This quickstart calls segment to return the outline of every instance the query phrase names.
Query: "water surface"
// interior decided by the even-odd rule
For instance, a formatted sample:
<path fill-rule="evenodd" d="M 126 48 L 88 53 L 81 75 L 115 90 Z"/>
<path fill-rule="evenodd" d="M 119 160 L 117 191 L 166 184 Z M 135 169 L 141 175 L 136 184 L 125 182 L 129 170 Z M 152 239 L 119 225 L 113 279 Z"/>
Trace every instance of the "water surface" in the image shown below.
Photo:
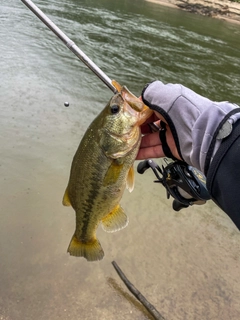
<path fill-rule="evenodd" d="M 225 214 L 211 202 L 204 206 L 188 208 L 177 213 L 171 209 L 171 201 L 166 199 L 165 189 L 153 183 L 154 177 L 151 172 L 136 176 L 135 191 L 131 194 L 125 193 L 121 203 L 130 219 L 129 227 L 117 233 L 108 234 L 99 229 L 98 234 L 106 255 L 102 261 L 89 263 L 83 259 L 71 257 L 65 252 L 74 230 L 74 213 L 72 209 L 63 207 L 61 201 L 68 179 L 71 161 L 80 140 L 90 123 L 108 101 L 112 94 L 20 1 L 11 0 L 0 3 L 0 47 L 1 51 L 0 68 L 1 72 L 0 89 L 0 179 L 1 183 L 0 266 L 0 320 L 83 319 L 152 319 L 128 292 L 112 268 L 111 261 L 116 260 L 129 278 L 167 320 L 196 319 L 240 320 L 239 232 Z M 114 1 L 110 0 L 82 0 L 50 1 L 36 0 L 36 4 L 110 77 L 127 86 L 133 92 L 138 95 L 147 81 L 157 78 L 165 82 L 179 82 L 212 99 L 227 100 L 240 104 L 239 92 L 240 82 L 240 29 L 238 25 L 197 15 L 139 0 Z M 65 100 L 70 102 L 69 109 L 64 107 Z"/>

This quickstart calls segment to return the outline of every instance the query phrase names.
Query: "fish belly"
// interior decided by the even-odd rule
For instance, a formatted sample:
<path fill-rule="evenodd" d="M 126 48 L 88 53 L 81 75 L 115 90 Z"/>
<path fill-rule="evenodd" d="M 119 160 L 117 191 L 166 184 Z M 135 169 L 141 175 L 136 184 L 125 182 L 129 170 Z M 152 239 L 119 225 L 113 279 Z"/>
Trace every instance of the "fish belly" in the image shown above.
<path fill-rule="evenodd" d="M 86 141 L 83 139 L 77 151 L 73 161 L 69 183 L 64 198 L 68 198 L 69 204 L 73 207 L 76 212 L 76 229 L 68 248 L 69 255 L 78 256 L 83 256 L 89 261 L 99 260 L 103 258 L 104 253 L 100 243 L 96 236 L 96 231 L 99 224 L 102 223 L 103 229 L 108 232 L 113 232 L 121 229 L 128 224 L 128 219 L 119 203 L 125 189 L 128 172 L 130 169 L 136 156 L 137 151 L 132 151 L 123 159 L 109 159 L 99 147 L 93 137 L 91 137 L 91 148 L 89 148 L 89 139 Z M 88 144 L 88 148 L 84 147 Z"/>

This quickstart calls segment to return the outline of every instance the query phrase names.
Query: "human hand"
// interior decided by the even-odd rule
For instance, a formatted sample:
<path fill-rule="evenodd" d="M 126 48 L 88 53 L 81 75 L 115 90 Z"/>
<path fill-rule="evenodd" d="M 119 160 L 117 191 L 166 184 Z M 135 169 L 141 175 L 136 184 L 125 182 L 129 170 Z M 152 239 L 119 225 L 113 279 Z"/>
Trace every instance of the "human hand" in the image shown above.
<path fill-rule="evenodd" d="M 141 131 L 143 135 L 142 138 L 139 151 L 136 160 L 142 160 L 152 158 L 160 158 L 166 156 L 163 150 L 162 143 L 159 136 L 159 131 L 153 131 L 150 124 L 154 124 L 156 128 L 160 128 L 160 121 L 166 122 L 164 118 L 157 112 L 155 111 L 150 118 L 148 118 L 146 122 L 141 126 Z M 167 123 L 166 125 L 166 140 L 169 147 L 172 153 L 177 159 L 182 160 L 178 153 L 176 145 L 172 133 Z"/>
<path fill-rule="evenodd" d="M 158 123 L 159 119 L 166 123 L 166 141 L 169 148 L 175 158 L 180 159 L 198 169 L 206 174 L 209 165 L 212 158 L 219 147 L 223 138 L 219 132 L 225 122 L 229 122 L 231 126 L 239 117 L 239 106 L 226 102 L 215 102 L 210 100 L 179 84 L 164 84 L 160 81 L 154 81 L 146 86 L 142 93 L 142 100 L 147 106 L 156 112 L 142 126 L 143 138 L 137 158 L 138 160 L 156 157 L 164 157 L 163 149 L 164 141 L 160 142 L 158 132 L 152 133 L 147 123 L 154 122 Z"/>

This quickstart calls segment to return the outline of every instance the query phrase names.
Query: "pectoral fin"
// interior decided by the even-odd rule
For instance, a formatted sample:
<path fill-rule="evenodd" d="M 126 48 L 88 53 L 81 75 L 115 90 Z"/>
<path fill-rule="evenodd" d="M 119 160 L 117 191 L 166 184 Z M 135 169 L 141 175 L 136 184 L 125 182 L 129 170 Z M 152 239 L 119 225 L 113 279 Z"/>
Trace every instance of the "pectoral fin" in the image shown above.
<path fill-rule="evenodd" d="M 112 212 L 111 212 L 105 217 L 101 220 L 103 230 L 107 232 L 114 232 L 122 229 L 128 225 L 128 218 L 120 205 L 117 205 L 113 210 Z"/>
<path fill-rule="evenodd" d="M 71 206 L 71 204 L 68 192 L 68 187 L 65 192 L 63 197 L 62 204 L 65 206 Z"/>
<path fill-rule="evenodd" d="M 128 192 L 132 192 L 134 188 L 134 167 L 132 166 L 129 171 L 128 174 L 127 179 L 127 183 L 126 188 L 130 191 Z"/>
<path fill-rule="evenodd" d="M 123 166 L 123 162 L 117 160 L 113 160 L 107 171 L 103 181 L 103 185 L 105 186 L 108 185 L 115 184 L 119 177 L 121 173 Z"/>

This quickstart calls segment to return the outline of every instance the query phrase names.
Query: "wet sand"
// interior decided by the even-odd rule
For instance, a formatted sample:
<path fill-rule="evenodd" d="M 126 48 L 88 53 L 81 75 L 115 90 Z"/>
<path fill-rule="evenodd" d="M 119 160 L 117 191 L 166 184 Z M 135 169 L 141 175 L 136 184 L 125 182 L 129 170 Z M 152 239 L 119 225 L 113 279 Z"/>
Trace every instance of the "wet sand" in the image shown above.
<path fill-rule="evenodd" d="M 223 0 L 225 1 L 217 0 L 145 0 L 147 1 L 155 3 L 162 5 L 178 8 L 191 12 L 217 18 L 226 20 L 231 22 L 240 24 L 240 3 L 229 1 Z"/>
<path fill-rule="evenodd" d="M 62 208 L 61 199 L 67 180 L 71 152 L 67 152 L 67 156 L 56 149 L 52 155 L 43 137 L 40 141 L 41 148 L 32 145 L 31 152 L 25 152 L 24 163 L 8 161 L 8 170 L 1 171 L 1 176 L 5 180 L 4 189 L 0 199 L 3 215 L 0 223 L 5 226 L 1 231 L 1 272 L 0 319 L 6 320 L 80 319 L 152 319 L 140 304 L 128 291 L 112 267 L 111 261 L 115 260 L 131 281 L 161 313 L 167 320 L 198 319 L 238 320 L 240 316 L 239 243 L 239 232 L 228 218 L 211 202 L 201 207 L 192 207 L 176 213 L 171 208 L 170 200 L 166 200 L 164 188 L 153 184 L 151 174 L 136 177 L 136 188 L 132 194 L 125 193 L 122 204 L 130 219 L 129 227 L 116 233 L 108 234 L 99 228 L 98 235 L 106 255 L 102 261 L 90 263 L 83 259 L 68 256 L 66 250 L 74 229 L 74 211 L 70 208 Z M 35 158 L 32 153 L 39 155 L 40 151 L 48 155 L 48 160 L 41 157 Z M 61 164 L 56 162 L 55 157 L 61 157 Z M 14 177 L 9 170 L 15 167 Z M 60 139 L 53 139 L 53 143 L 58 144 Z M 29 169 L 25 167 L 26 162 L 32 165 Z M 12 151 L 8 149 L 8 155 L 13 156 Z"/>
<path fill-rule="evenodd" d="M 211 202 L 203 206 L 195 206 L 175 213 L 171 208 L 171 201 L 166 199 L 165 189 L 153 183 L 154 177 L 150 172 L 143 175 L 136 175 L 136 186 L 132 194 L 126 191 L 122 200 L 122 205 L 130 219 L 129 226 L 123 230 L 115 233 L 106 233 L 99 227 L 98 236 L 106 254 L 102 261 L 90 263 L 83 259 L 68 256 L 66 250 L 74 229 L 75 222 L 74 211 L 70 208 L 62 207 L 61 200 L 67 181 L 72 157 L 82 133 L 76 133 L 77 125 L 69 116 L 71 109 L 63 109 L 56 112 L 50 111 L 54 106 L 54 102 L 48 105 L 49 111 L 36 109 L 28 115 L 31 102 L 27 101 L 24 108 L 15 113 L 17 120 L 22 115 L 39 119 L 37 124 L 32 119 L 32 127 L 24 130 L 16 140 L 16 130 L 20 129 L 20 123 L 13 120 L 13 130 L 7 131 L 1 144 L 1 164 L 2 192 L 0 196 L 1 210 L 1 223 L 0 246 L 1 260 L 0 319 L 5 320 L 84 319 L 88 320 L 103 319 L 152 319 L 140 304 L 128 291 L 112 267 L 111 261 L 115 260 L 131 281 L 161 313 L 168 320 L 197 319 L 240 320 L 240 306 L 239 253 L 240 247 L 239 232 L 227 216 Z M 53 123 L 61 123 L 61 134 L 58 129 Z M 39 98 L 35 89 L 31 87 L 31 92 Z M 68 147 L 70 139 L 73 143 Z M 85 130 L 84 124 L 81 130 Z"/>
<path fill-rule="evenodd" d="M 100 227 L 97 233 L 106 255 L 102 261 L 89 263 L 84 259 L 72 257 L 67 254 L 67 248 L 75 227 L 74 210 L 62 206 L 62 199 L 68 180 L 72 158 L 85 131 L 98 112 L 106 103 L 111 94 L 89 75 L 72 57 L 32 16 L 18 1 L 1 3 L 4 14 L 0 21 L 2 38 L 7 39 L 0 44 L 5 58 L 0 61 L 2 73 L 0 88 L 0 181 L 1 185 L 0 200 L 0 320 L 134 320 L 148 320 L 152 318 L 126 288 L 111 265 L 112 260 L 116 261 L 130 280 L 167 320 L 240 320 L 240 288 L 239 267 L 240 233 L 226 215 L 211 202 L 203 206 L 191 207 L 175 213 L 163 187 L 152 182 L 155 178 L 151 171 L 142 175 L 136 174 L 135 189 L 131 194 L 126 191 L 121 203 L 130 219 L 129 227 L 115 233 L 105 233 Z M 74 26 L 77 38 L 81 35 L 80 28 L 74 20 L 70 22 L 66 19 L 63 29 L 71 32 Z M 89 12 L 93 22 L 88 28 L 93 28 L 98 10 Z M 70 101 L 70 108 L 64 108 L 64 101 Z M 61 10 L 58 22 L 64 21 Z M 134 21 L 139 24 L 139 17 L 137 13 Z M 127 67 L 132 68 L 133 58 Z M 92 46 L 96 54 L 99 49 Z M 114 12 L 113 19 L 115 27 L 116 21 Z M 112 16 L 106 11 L 109 20 Z M 116 69 L 113 74 L 118 74 Z"/>

